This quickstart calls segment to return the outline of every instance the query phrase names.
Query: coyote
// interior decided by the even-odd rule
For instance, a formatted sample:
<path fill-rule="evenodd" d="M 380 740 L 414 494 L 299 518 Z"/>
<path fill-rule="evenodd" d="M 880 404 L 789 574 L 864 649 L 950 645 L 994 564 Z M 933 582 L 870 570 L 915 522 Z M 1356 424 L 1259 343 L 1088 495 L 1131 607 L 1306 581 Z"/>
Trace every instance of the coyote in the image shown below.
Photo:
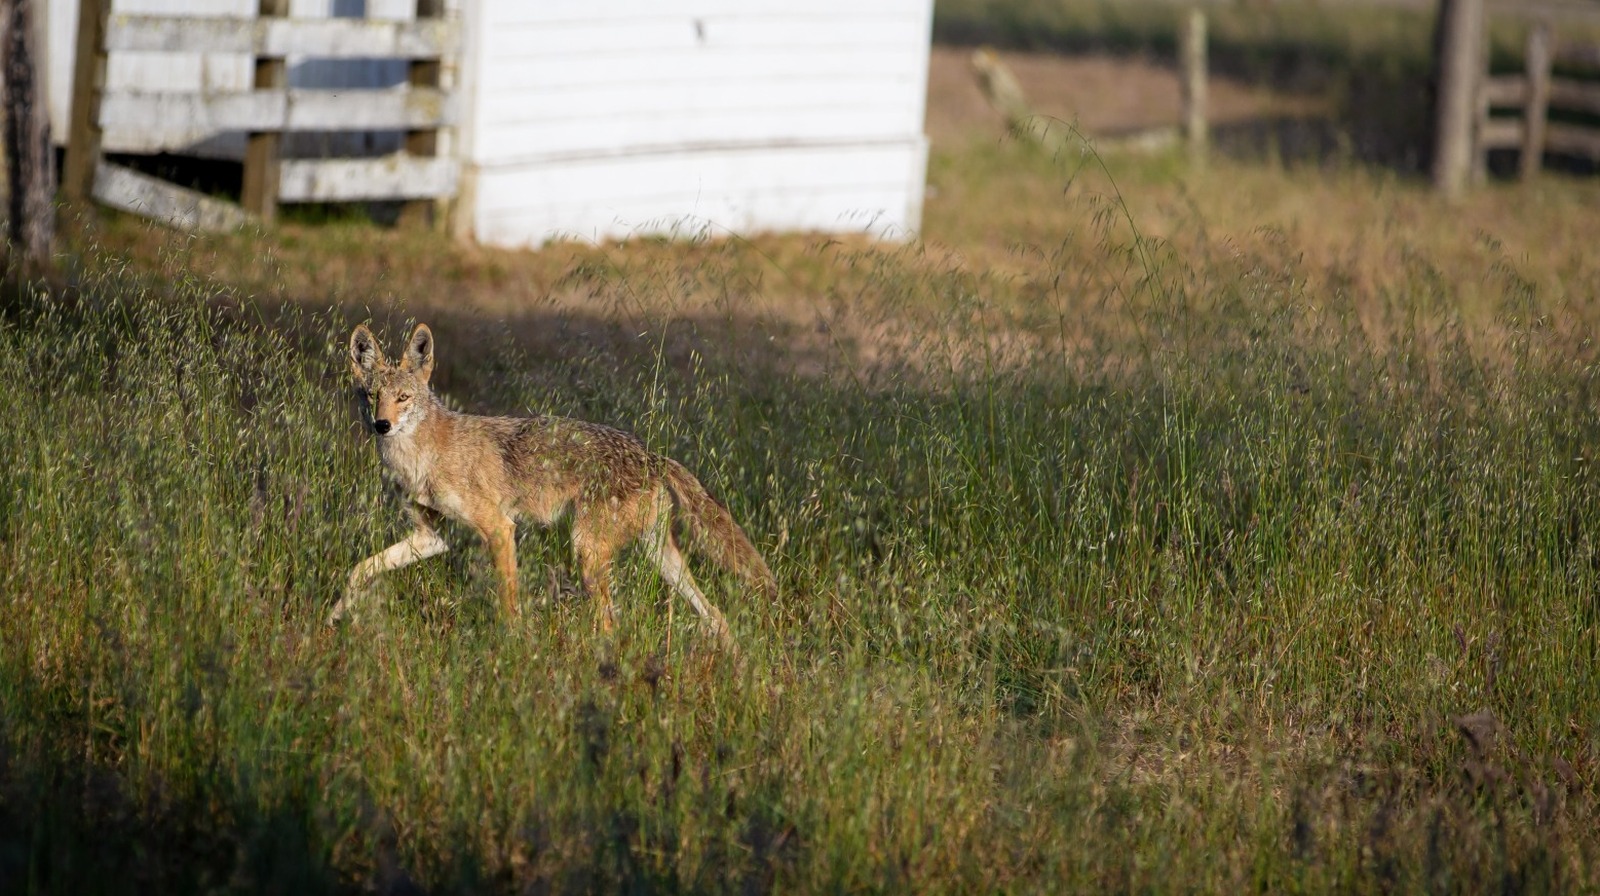
<path fill-rule="evenodd" d="M 715 634 L 731 644 L 727 622 L 696 585 L 671 532 L 674 512 L 685 522 L 692 546 L 707 554 L 768 598 L 776 596 L 776 581 L 764 560 L 725 508 L 678 461 L 650 452 L 637 437 L 611 427 L 551 416 L 524 418 L 474 416 L 446 409 L 430 391 L 434 341 L 428 326 L 416 325 L 399 364 L 389 364 L 368 328 L 356 326 L 348 344 L 352 373 L 386 473 L 406 499 L 414 530 L 404 539 L 354 566 L 346 592 L 330 613 L 330 625 L 351 612 L 380 574 L 441 553 L 449 549 L 436 527 L 442 517 L 472 526 L 490 548 L 500 579 L 499 597 L 505 617 L 519 617 L 515 525 L 520 516 L 546 526 L 571 513 L 573 549 L 584 587 L 597 604 L 597 624 L 608 632 L 615 626 L 609 583 L 611 563 L 620 548 L 640 542 L 670 587 L 686 599 Z"/>

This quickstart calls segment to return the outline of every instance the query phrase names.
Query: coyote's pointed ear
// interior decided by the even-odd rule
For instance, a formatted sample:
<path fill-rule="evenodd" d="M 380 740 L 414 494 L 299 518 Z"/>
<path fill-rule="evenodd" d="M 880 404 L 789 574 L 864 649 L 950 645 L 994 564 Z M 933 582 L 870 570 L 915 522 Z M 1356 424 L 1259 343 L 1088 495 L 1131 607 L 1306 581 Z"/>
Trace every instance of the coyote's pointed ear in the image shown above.
<path fill-rule="evenodd" d="M 375 337 L 365 325 L 358 325 L 351 334 L 349 350 L 352 373 L 356 380 L 363 383 L 367 381 L 372 371 L 378 367 L 386 365 L 386 361 Z"/>
<path fill-rule="evenodd" d="M 418 323 L 408 340 L 407 347 L 401 362 L 401 368 L 413 371 L 425 382 L 430 378 L 434 360 L 434 340 L 430 330 L 425 324 Z"/>

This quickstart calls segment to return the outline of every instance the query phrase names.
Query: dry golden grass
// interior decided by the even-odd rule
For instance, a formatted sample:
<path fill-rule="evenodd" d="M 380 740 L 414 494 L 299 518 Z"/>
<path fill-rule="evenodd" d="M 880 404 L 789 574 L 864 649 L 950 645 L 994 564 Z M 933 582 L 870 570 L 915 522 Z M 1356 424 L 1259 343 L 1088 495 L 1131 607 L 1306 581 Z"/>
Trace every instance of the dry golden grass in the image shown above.
<path fill-rule="evenodd" d="M 134 267 L 169 281 L 205 279 L 250 300 L 345 307 L 358 315 L 453 316 L 469 327 L 506 327 L 529 348 L 544 349 L 577 333 L 605 343 L 650 320 L 686 319 L 709 341 L 757 339 L 742 350 L 789 369 L 816 369 L 821 355 L 845 350 L 863 367 L 886 363 L 934 330 L 961 341 L 973 327 L 949 331 L 950 291 L 980 294 L 990 307 L 987 337 L 1011 345 L 1083 345 L 1120 318 L 1104 311 L 1138 306 L 1142 269 L 1156 257 L 1209 260 L 1204 276 L 1251 276 L 1267 265 L 1301 285 L 1325 312 L 1356 315 L 1372 339 L 1384 340 L 1400 314 L 1408 325 L 1420 313 L 1492 353 L 1502 334 L 1497 310 L 1507 287 L 1538 295 L 1538 312 L 1580 342 L 1596 321 L 1593 298 L 1600 294 L 1600 262 L 1590 249 L 1600 190 L 1591 182 L 1551 175 L 1529 185 L 1491 184 L 1456 204 L 1445 203 L 1420 182 L 1369 169 L 1267 166 L 1217 159 L 1204 171 L 1190 171 L 1172 157 L 1096 156 L 1091 140 L 1055 157 L 985 135 L 957 145 L 935 146 L 922 236 L 914 246 L 877 245 L 863 239 L 802 235 L 710 240 L 690 245 L 651 240 L 606 245 L 554 244 L 535 252 L 451 243 L 426 232 L 381 229 L 356 221 L 285 224 L 270 234 L 178 235 L 126 218 L 98 215 L 74 237 L 128 259 Z M 666 294 L 628 291 L 629 278 L 675 284 Z M 911 288 L 886 294 L 879 280 L 891 268 Z M 543 322 L 553 316 L 570 322 L 557 338 Z M 770 352 L 776 334 L 788 351 Z"/>

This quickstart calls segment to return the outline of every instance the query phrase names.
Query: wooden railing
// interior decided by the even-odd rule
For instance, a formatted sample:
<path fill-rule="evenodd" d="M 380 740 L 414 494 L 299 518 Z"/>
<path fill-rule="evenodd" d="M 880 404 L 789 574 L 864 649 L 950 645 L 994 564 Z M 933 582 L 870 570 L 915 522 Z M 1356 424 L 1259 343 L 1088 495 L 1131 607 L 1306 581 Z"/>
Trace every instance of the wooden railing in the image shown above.
<path fill-rule="evenodd" d="M 1600 113 L 1600 83 L 1553 76 L 1558 67 L 1600 68 L 1600 50 L 1563 37 L 1556 26 L 1570 33 L 1593 33 L 1600 25 L 1600 3 L 1595 0 L 1440 0 L 1439 55 L 1437 65 L 1436 139 L 1432 173 L 1436 186 L 1447 196 L 1458 196 L 1470 180 L 1482 180 L 1487 174 L 1487 154 L 1492 150 L 1513 148 L 1520 151 L 1520 172 L 1525 179 L 1539 170 L 1547 152 L 1600 159 L 1600 128 L 1551 119 L 1551 110 L 1592 115 Z M 1485 53 L 1491 17 L 1515 18 L 1529 23 L 1525 71 L 1518 75 L 1492 76 Z"/>
<path fill-rule="evenodd" d="M 438 156 L 440 131 L 457 123 L 456 97 L 440 83 L 444 60 L 456 54 L 459 38 L 456 22 L 443 18 L 441 0 L 418 0 L 416 21 L 287 18 L 288 0 L 262 0 L 258 19 L 107 14 L 108 0 L 82 0 L 64 186 L 69 198 L 90 197 L 125 210 L 162 215 L 178 226 L 228 226 L 236 220 L 215 201 L 134 172 L 117 170 L 100 159 L 101 135 L 106 127 L 218 133 L 231 131 L 248 133 L 241 201 L 243 209 L 269 222 L 280 203 L 409 200 L 413 210 L 424 211 L 455 192 L 459 174 L 456 160 Z M 105 78 L 107 54 L 128 51 L 252 54 L 256 59 L 253 90 L 234 92 L 163 92 L 107 90 Z M 410 62 L 410 83 L 400 88 L 319 90 L 287 87 L 286 58 L 292 55 L 319 58 L 400 58 Z M 285 132 L 396 131 L 407 134 L 402 151 L 378 158 L 281 159 L 280 148 Z"/>
<path fill-rule="evenodd" d="M 1475 164 L 1481 177 L 1489 150 L 1518 149 L 1520 173 L 1524 180 L 1537 174 L 1546 152 L 1600 160 L 1600 126 L 1551 121 L 1551 111 L 1600 115 L 1600 81 L 1554 76 L 1556 68 L 1600 70 L 1600 48 L 1589 42 L 1562 42 L 1556 38 L 1550 18 L 1530 21 L 1525 52 L 1525 71 L 1519 74 L 1485 76 L 1480 85 Z"/>

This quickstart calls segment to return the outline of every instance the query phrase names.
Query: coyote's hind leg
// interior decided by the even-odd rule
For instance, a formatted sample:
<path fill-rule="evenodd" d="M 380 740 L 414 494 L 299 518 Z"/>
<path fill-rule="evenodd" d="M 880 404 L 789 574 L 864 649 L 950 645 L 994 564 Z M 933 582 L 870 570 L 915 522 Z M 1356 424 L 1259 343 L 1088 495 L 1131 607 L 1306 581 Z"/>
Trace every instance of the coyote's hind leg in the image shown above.
<path fill-rule="evenodd" d="M 610 584 L 613 553 L 606 544 L 574 539 L 574 546 L 576 558 L 585 592 L 595 602 L 596 626 L 598 630 L 609 633 L 615 630 L 615 610 L 610 593 Z"/>
<path fill-rule="evenodd" d="M 641 541 L 648 555 L 657 566 L 665 582 L 680 596 L 688 600 L 695 611 L 718 638 L 729 647 L 736 646 L 724 616 L 706 597 L 696 584 L 681 551 L 672 536 L 669 512 L 671 502 L 664 502 L 667 506 L 660 509 L 650 527 L 644 534 Z"/>
<path fill-rule="evenodd" d="M 610 593 L 610 582 L 613 561 L 617 550 L 614 534 L 615 525 L 609 525 L 595 514 L 582 512 L 581 508 L 573 517 L 572 543 L 574 555 L 585 591 L 595 604 L 597 630 L 609 633 L 615 629 L 615 612 Z"/>

